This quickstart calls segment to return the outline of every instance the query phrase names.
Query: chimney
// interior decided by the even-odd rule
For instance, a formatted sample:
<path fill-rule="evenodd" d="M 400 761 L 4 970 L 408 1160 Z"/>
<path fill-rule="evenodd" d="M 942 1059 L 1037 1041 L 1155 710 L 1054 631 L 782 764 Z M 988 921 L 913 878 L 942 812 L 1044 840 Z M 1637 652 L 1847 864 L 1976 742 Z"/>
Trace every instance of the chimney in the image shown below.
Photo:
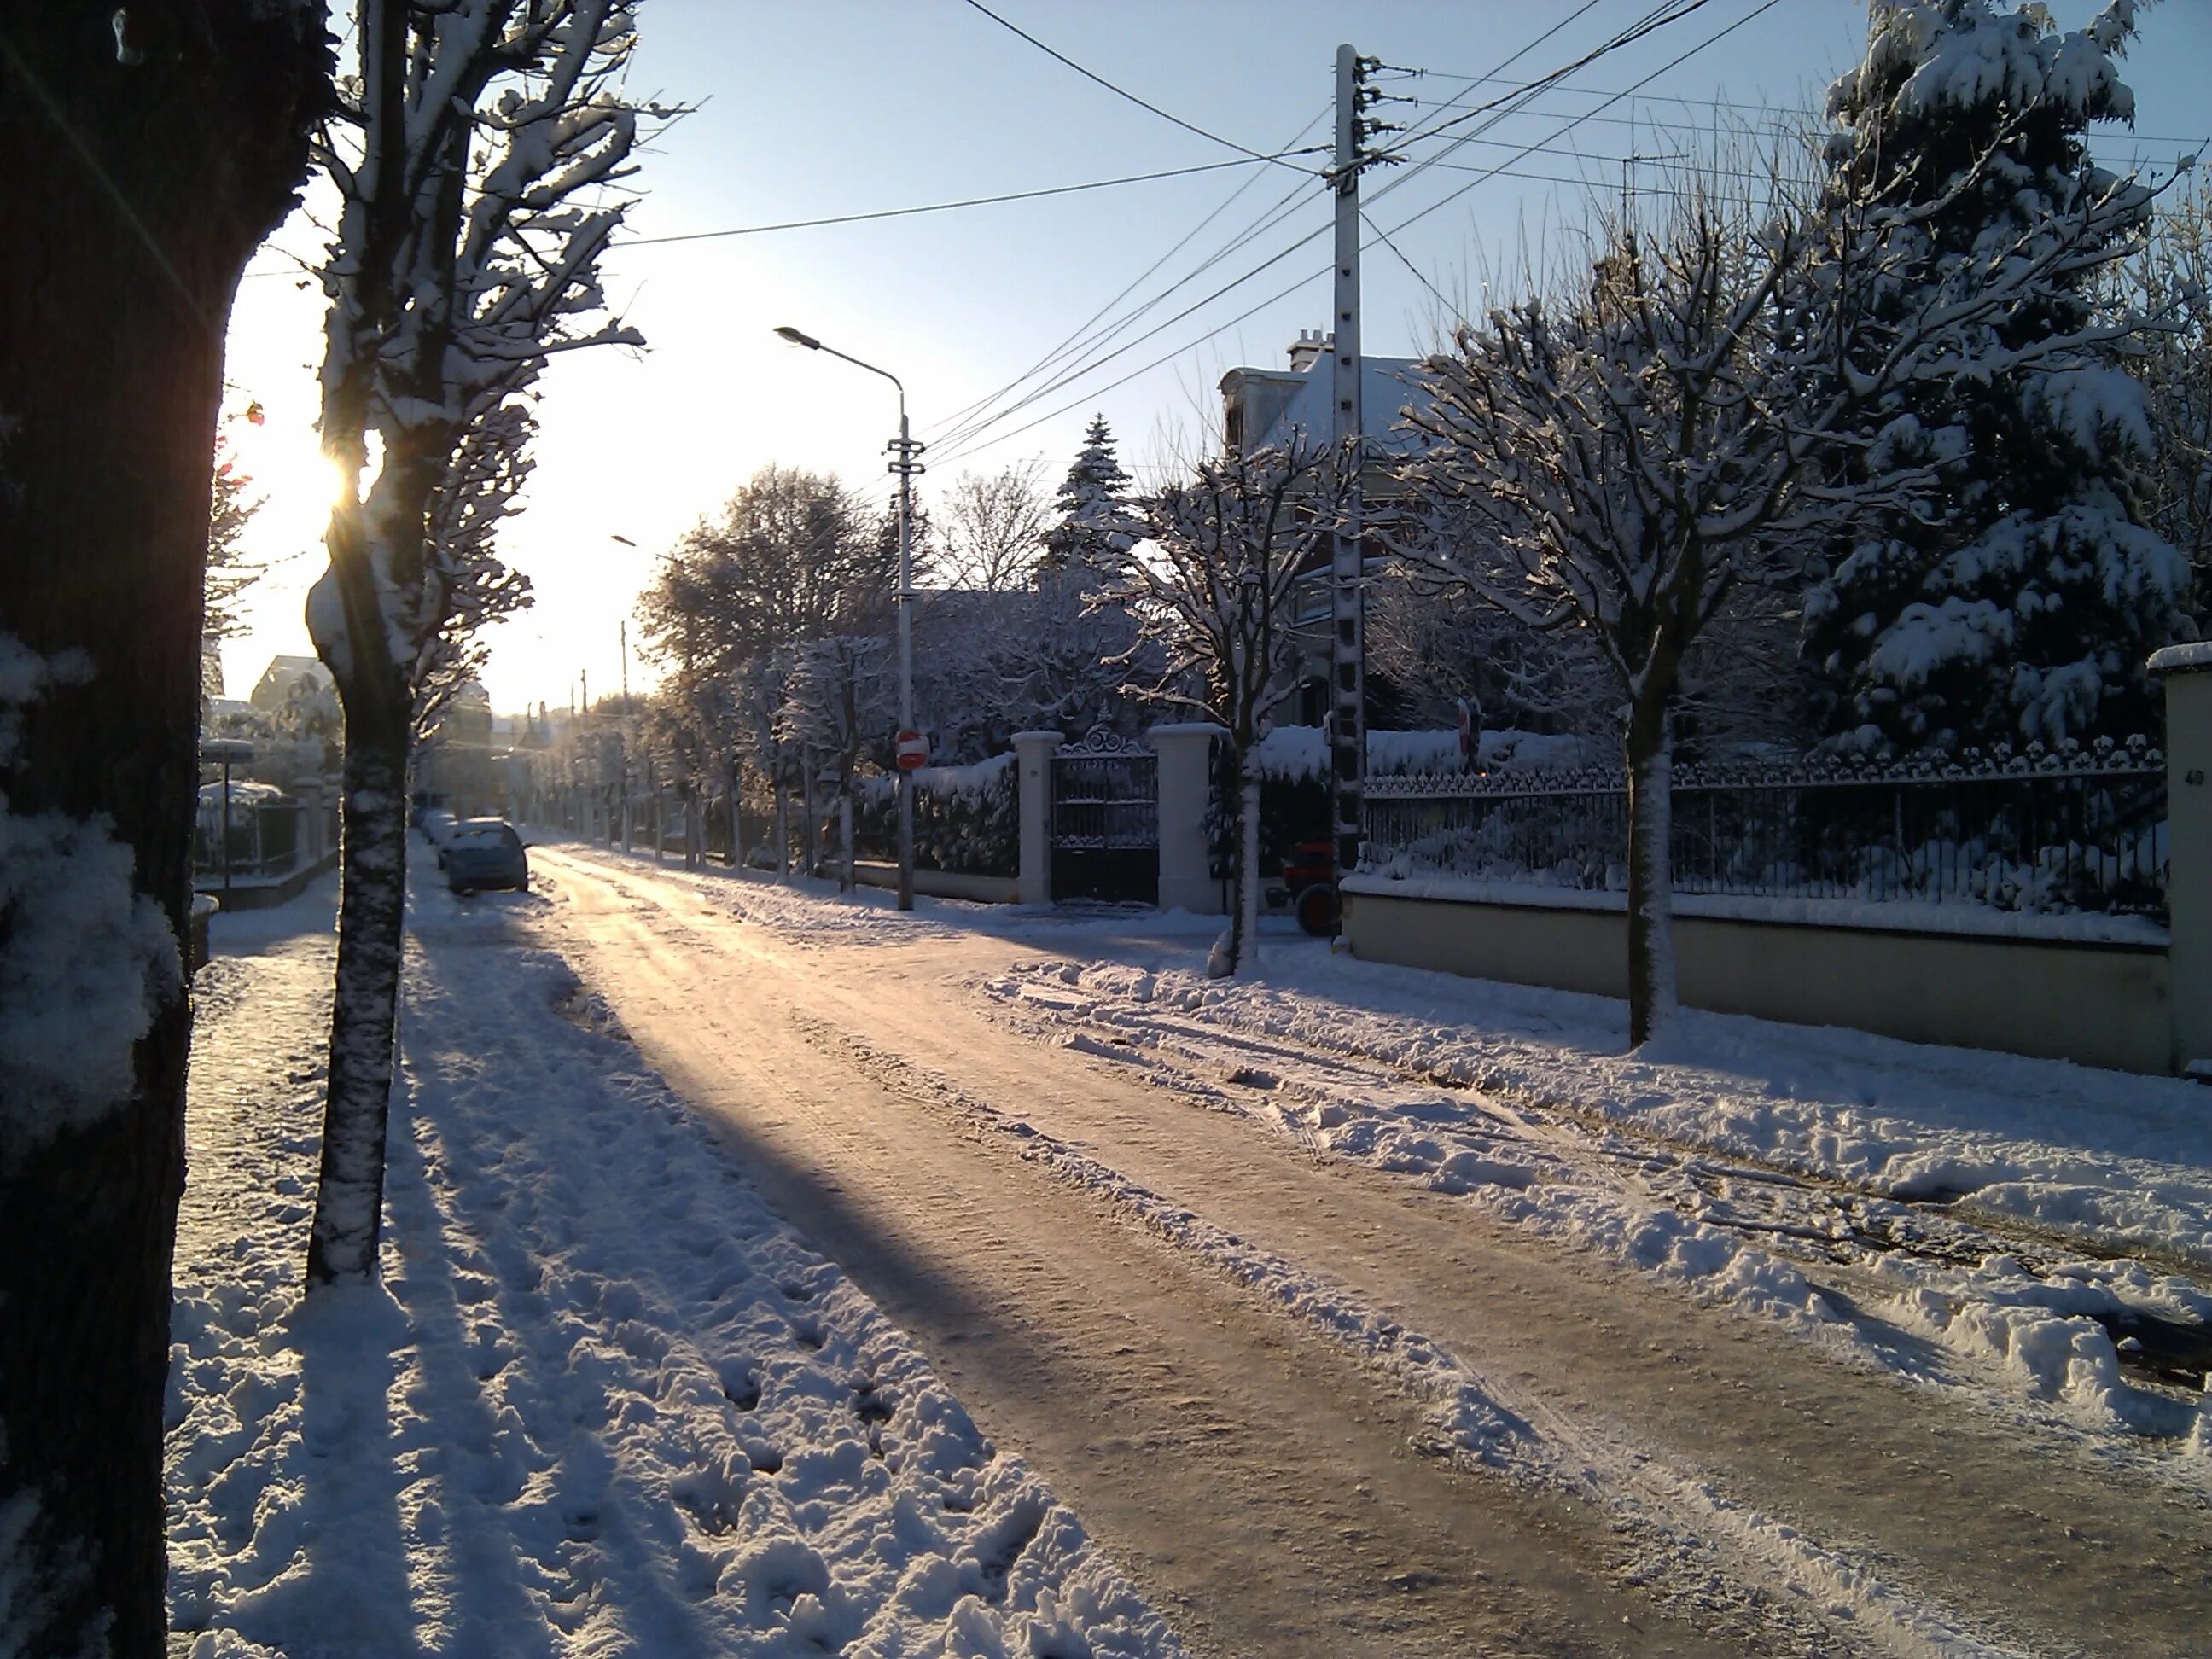
<path fill-rule="evenodd" d="M 1301 330 L 1298 337 L 1287 350 L 1291 372 L 1305 373 L 1322 357 L 1330 353 L 1334 347 L 1334 336 L 1316 330 Z"/>

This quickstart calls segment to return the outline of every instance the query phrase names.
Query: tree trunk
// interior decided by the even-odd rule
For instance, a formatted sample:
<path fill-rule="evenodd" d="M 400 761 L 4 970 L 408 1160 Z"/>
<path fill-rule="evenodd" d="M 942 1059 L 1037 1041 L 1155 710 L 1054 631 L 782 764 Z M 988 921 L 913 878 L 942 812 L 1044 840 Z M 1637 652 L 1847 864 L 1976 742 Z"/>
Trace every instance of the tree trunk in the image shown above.
<path fill-rule="evenodd" d="M 148 1028 L 128 1050 L 128 1074 L 42 1122 L 0 1054 L 0 1299 L 8 1333 L 0 1374 L 0 1527 L 17 1532 L 0 1572 L 15 1589 L 3 1640 L 25 1654 L 160 1655 L 166 1629 L 161 1431 L 175 1210 L 184 1178 L 183 1119 L 190 1015 L 179 964 L 155 945 L 159 915 L 179 939 L 187 933 L 204 571 L 224 330 L 243 264 L 287 210 L 306 166 L 305 131 L 327 95 L 327 62 L 313 16 L 272 7 L 129 8 L 54 0 L 0 9 L 0 149 L 12 159 L 0 204 L 0 630 L 49 662 L 71 653 L 83 673 L 21 708 L 13 757 L 0 758 L 1 811 L 75 823 L 71 873 L 107 838 L 129 849 L 131 906 L 146 924 L 145 952 L 108 957 L 103 969 L 146 975 Z M 0 905 L 0 956 L 9 948 L 14 904 Z"/>
<path fill-rule="evenodd" d="M 802 875 L 811 877 L 816 874 L 818 849 L 818 836 L 815 809 L 815 779 L 811 754 L 802 750 L 800 799 L 805 842 L 799 864 Z"/>
<path fill-rule="evenodd" d="M 1209 953 L 1206 969 L 1208 977 L 1226 977 L 1259 968 L 1258 921 L 1261 884 L 1258 868 L 1260 817 L 1260 778 L 1250 744 L 1238 746 L 1229 762 L 1238 788 L 1230 922 Z"/>
<path fill-rule="evenodd" d="M 775 786 L 775 835 L 777 845 L 777 872 L 779 882 L 787 880 L 790 873 L 789 822 L 787 787 L 779 769 Z"/>
<path fill-rule="evenodd" d="M 730 767 L 730 869 L 744 869 L 745 866 L 745 799 L 741 793 L 746 780 L 743 769 L 733 763 Z"/>
<path fill-rule="evenodd" d="M 1633 1048 L 1664 1032 L 1677 1006 L 1671 903 L 1671 792 L 1672 728 L 1670 697 L 1645 697 L 1632 708 L 1625 741 L 1628 781 L 1628 880 L 1627 917 L 1630 1042 Z"/>
<path fill-rule="evenodd" d="M 1259 924 L 1263 873 L 1260 868 L 1261 816 L 1261 781 L 1255 756 L 1249 746 L 1241 759 L 1242 779 L 1239 804 L 1239 846 L 1238 927 L 1241 938 L 1233 968 L 1238 973 L 1258 973 L 1261 966 Z"/>
<path fill-rule="evenodd" d="M 839 890 L 842 894 L 851 894 L 856 884 L 853 818 L 853 801 L 850 784 L 848 780 L 841 790 L 839 799 L 839 827 L 841 843 Z"/>
<path fill-rule="evenodd" d="M 387 722 L 356 721 L 349 706 L 348 744 L 344 764 L 343 837 L 339 938 L 319 1178 L 307 1266 L 309 1284 L 374 1279 L 377 1271 L 383 1179 L 404 912 L 407 747 L 404 729 Z"/>

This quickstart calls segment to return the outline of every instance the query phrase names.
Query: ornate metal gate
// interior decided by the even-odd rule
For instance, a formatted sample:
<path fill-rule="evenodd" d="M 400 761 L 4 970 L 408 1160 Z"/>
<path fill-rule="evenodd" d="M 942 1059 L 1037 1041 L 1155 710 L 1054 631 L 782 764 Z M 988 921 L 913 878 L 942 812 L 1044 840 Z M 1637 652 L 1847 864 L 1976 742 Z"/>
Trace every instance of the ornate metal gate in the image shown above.
<path fill-rule="evenodd" d="M 1056 751 L 1052 763 L 1051 890 L 1054 900 L 1078 898 L 1156 903 L 1158 889 L 1158 757 L 1140 744 L 1101 727 Z"/>

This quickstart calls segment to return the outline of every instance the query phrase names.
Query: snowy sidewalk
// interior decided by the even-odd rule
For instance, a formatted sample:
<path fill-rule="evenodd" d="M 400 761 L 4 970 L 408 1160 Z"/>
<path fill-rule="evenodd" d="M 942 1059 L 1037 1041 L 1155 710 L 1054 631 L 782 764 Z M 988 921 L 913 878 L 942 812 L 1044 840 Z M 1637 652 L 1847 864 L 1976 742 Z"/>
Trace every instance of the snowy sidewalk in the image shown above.
<path fill-rule="evenodd" d="M 314 1171 L 332 946 L 327 884 L 282 910 L 217 922 L 216 959 L 198 981 L 187 1186 L 179 1233 L 170 1413 L 173 1617 L 198 1659 L 330 1654 L 1127 1655 L 1175 1653 L 1175 1638 L 1020 1462 L 996 1454 L 905 1337 L 762 1203 L 557 958 L 519 944 L 509 915 L 532 899 L 457 901 L 428 884 L 416 888 L 403 1019 L 405 1065 L 393 1106 L 382 1287 L 298 1300 Z"/>

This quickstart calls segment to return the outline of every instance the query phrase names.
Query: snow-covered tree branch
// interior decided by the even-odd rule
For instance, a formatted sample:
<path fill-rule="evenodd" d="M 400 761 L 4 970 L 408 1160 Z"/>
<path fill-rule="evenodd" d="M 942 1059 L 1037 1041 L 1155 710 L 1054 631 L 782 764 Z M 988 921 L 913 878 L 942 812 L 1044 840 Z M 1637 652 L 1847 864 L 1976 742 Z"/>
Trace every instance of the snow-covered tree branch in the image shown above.
<path fill-rule="evenodd" d="M 1934 523 L 1975 434 L 1929 419 L 1926 391 L 2080 362 L 2081 354 L 2140 325 L 2053 309 L 2053 284 L 2078 283 L 2118 255 L 2116 237 L 2143 201 L 2132 183 L 2091 174 L 2046 212 L 1980 216 L 1976 234 L 1930 247 L 1942 216 L 2014 175 L 2011 125 L 1943 155 L 1887 150 L 1884 167 L 1953 168 L 1916 198 L 1854 171 L 1845 146 L 1821 202 L 1794 201 L 1781 166 L 1766 201 L 1738 206 L 1692 188 L 1652 223 L 1626 203 L 1599 219 L 1587 276 L 1497 309 L 1425 366 L 1433 402 L 1409 416 L 1432 447 L 1406 470 L 1411 509 L 1392 535 L 1401 551 L 1533 629 L 1575 624 L 1606 659 L 1621 700 L 1630 805 L 1629 933 L 1632 1040 L 1640 1045 L 1663 1027 L 1674 1001 L 1669 916 L 1668 778 L 1686 659 L 1741 590 L 1803 577 L 1808 551 L 1870 523 Z M 1886 63 L 1903 32 L 1954 80 L 1967 78 L 1980 56 L 1963 46 L 1982 0 L 1957 0 L 1944 8 L 1876 6 L 1869 63 Z"/>
<path fill-rule="evenodd" d="M 598 264 L 628 205 L 622 194 L 642 113 L 621 90 L 635 39 L 630 0 L 363 0 L 356 18 L 357 72 L 346 87 L 349 118 L 327 128 L 323 158 L 343 203 L 322 281 L 331 300 L 322 383 L 322 442 L 350 481 L 328 528 L 329 568 L 308 599 L 309 630 L 338 684 L 347 713 L 344 889 L 321 1183 L 308 1269 L 313 1281 L 374 1273 L 405 852 L 407 768 L 416 720 L 467 659 L 467 628 L 520 600 L 520 589 L 489 556 L 492 533 L 526 473 L 527 401 L 550 355 L 589 346 L 639 343 L 637 333 L 607 312 Z"/>
<path fill-rule="evenodd" d="M 1293 595 L 1301 582 L 1325 567 L 1332 536 L 1342 516 L 1352 478 L 1335 453 L 1298 445 L 1204 459 L 1189 482 L 1169 487 L 1145 504 L 1145 544 L 1126 555 L 1101 595 L 1103 603 L 1124 605 L 1138 619 L 1141 641 L 1158 647 L 1164 658 L 1149 696 L 1219 724 L 1239 790 L 1237 898 L 1229 927 L 1216 947 L 1209 970 L 1224 975 L 1256 963 L 1258 907 L 1262 875 L 1258 869 L 1260 775 L 1253 753 L 1278 708 L 1297 690 Z"/>

